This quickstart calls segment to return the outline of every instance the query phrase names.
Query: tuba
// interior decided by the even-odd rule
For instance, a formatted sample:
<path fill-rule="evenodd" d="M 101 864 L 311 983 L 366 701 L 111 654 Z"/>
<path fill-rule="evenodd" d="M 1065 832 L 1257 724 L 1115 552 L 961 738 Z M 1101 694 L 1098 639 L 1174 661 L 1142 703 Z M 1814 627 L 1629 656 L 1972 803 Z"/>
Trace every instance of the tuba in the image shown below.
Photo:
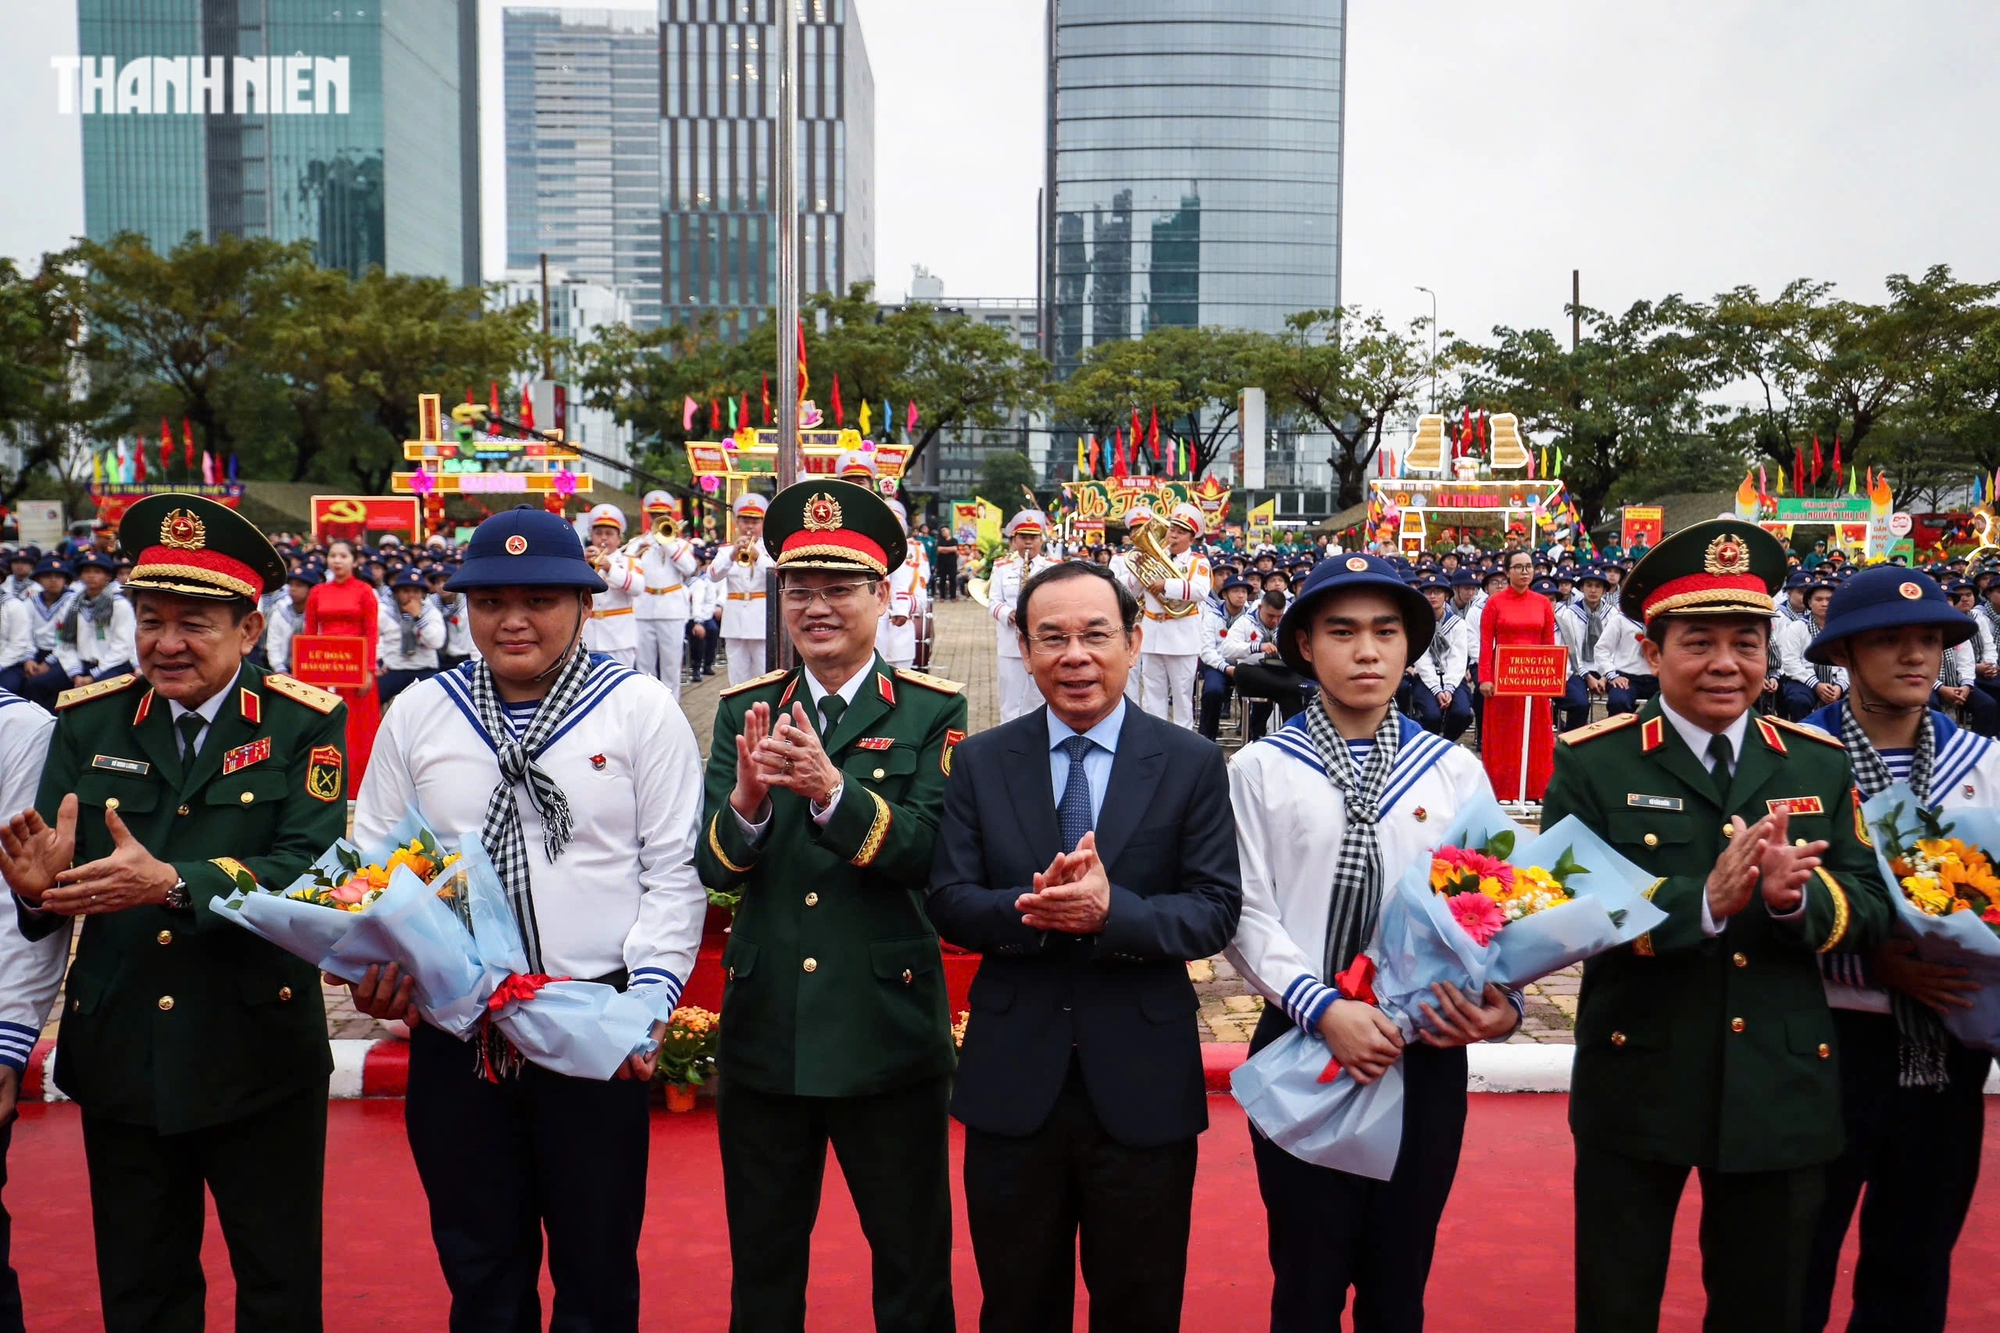
<path fill-rule="evenodd" d="M 1137 553 L 1134 569 L 1141 584 L 1180 578 L 1181 574 L 1168 552 L 1166 544 L 1168 525 L 1166 520 L 1155 517 L 1130 535 Z M 1198 611 L 1197 603 L 1159 597 L 1166 619 L 1184 618 Z"/>

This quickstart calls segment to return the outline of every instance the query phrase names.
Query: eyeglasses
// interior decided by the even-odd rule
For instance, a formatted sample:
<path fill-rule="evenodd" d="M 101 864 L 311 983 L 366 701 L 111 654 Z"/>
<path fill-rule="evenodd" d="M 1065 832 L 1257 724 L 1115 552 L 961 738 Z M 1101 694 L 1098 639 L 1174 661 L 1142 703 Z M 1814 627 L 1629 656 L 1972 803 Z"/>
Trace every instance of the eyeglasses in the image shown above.
<path fill-rule="evenodd" d="M 839 613 L 852 608 L 865 591 L 871 591 L 878 585 L 872 581 L 867 583 L 836 584 L 818 588 L 787 588 L 781 594 L 781 603 L 787 611 L 807 612 L 818 601 L 824 601 L 829 610 Z"/>
<path fill-rule="evenodd" d="M 1051 657 L 1064 655 L 1072 641 L 1079 643 L 1087 653 L 1094 655 L 1104 652 L 1122 636 L 1114 632 L 1102 630 L 1094 630 L 1076 634 L 1048 634 L 1031 637 L 1028 641 L 1033 650 L 1039 654 Z"/>

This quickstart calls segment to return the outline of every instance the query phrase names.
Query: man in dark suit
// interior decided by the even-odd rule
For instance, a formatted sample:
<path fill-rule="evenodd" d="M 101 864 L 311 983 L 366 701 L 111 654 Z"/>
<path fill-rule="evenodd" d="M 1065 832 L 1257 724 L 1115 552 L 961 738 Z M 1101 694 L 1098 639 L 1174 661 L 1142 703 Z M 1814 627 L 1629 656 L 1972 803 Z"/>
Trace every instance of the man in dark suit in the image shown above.
<path fill-rule="evenodd" d="M 936 846 L 928 913 L 945 939 L 982 952 L 951 1110 L 967 1126 L 964 1179 L 970 1228 L 983 1289 L 982 1333 L 1070 1328 L 1079 1237 L 1093 1331 L 1179 1329 L 1198 1135 L 1208 1125 L 1195 996 L 1184 963 L 1216 953 L 1232 938 L 1242 904 L 1235 836 L 1223 755 L 1210 741 L 1128 705 L 1123 688 L 1139 652 L 1138 603 L 1101 567 L 1068 561 L 1035 575 L 1021 590 L 1016 621 L 1026 659 L 1048 705 L 959 745 Z"/>

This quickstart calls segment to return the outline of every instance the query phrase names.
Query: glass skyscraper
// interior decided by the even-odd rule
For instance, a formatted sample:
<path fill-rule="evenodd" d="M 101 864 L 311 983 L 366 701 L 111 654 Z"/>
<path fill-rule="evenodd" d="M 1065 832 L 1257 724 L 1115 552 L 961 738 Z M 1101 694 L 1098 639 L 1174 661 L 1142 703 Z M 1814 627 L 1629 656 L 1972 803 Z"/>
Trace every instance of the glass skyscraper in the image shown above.
<path fill-rule="evenodd" d="M 75 86 L 82 120 L 86 235 L 104 241 L 125 230 L 143 234 L 163 252 L 193 233 L 312 241 L 317 262 L 358 273 L 368 266 L 477 284 L 481 280 L 477 108 L 477 0 L 382 0 L 354 5 L 334 0 L 78 0 L 82 80 Z"/>
<path fill-rule="evenodd" d="M 504 12 L 507 227 L 507 263 L 510 270 L 534 268 L 543 254 L 572 277 L 619 291 L 629 302 L 635 327 L 655 327 L 660 318 L 661 214 L 660 165 L 660 46 L 656 18 L 648 11 L 509 9 Z"/>
<path fill-rule="evenodd" d="M 776 303 L 776 243 L 772 186 L 775 140 L 775 0 L 660 0 L 661 71 L 660 136 L 663 318 L 690 325 L 712 312 L 727 336 L 739 336 Z M 873 80 L 858 16 L 849 0 L 786 0 L 798 15 L 800 278 L 802 292 L 837 291 L 874 276 Z"/>
<path fill-rule="evenodd" d="M 1289 313 L 1339 304 L 1345 0 L 1156 0 L 1141 7 L 1124 0 L 1048 0 L 1049 120 L 1043 281 L 1046 351 L 1063 375 L 1096 343 L 1139 336 L 1152 326 L 1177 325 L 1277 331 Z"/>

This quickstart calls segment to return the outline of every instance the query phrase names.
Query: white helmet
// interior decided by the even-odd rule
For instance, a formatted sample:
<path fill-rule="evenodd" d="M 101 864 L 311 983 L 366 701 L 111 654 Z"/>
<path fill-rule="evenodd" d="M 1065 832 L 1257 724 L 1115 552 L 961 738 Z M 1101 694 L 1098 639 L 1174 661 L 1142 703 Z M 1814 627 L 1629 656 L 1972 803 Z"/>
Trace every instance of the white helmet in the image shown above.
<path fill-rule="evenodd" d="M 615 504 L 605 502 L 595 506 L 588 512 L 588 524 L 593 528 L 600 525 L 612 525 L 622 534 L 627 526 L 624 514 Z"/>

